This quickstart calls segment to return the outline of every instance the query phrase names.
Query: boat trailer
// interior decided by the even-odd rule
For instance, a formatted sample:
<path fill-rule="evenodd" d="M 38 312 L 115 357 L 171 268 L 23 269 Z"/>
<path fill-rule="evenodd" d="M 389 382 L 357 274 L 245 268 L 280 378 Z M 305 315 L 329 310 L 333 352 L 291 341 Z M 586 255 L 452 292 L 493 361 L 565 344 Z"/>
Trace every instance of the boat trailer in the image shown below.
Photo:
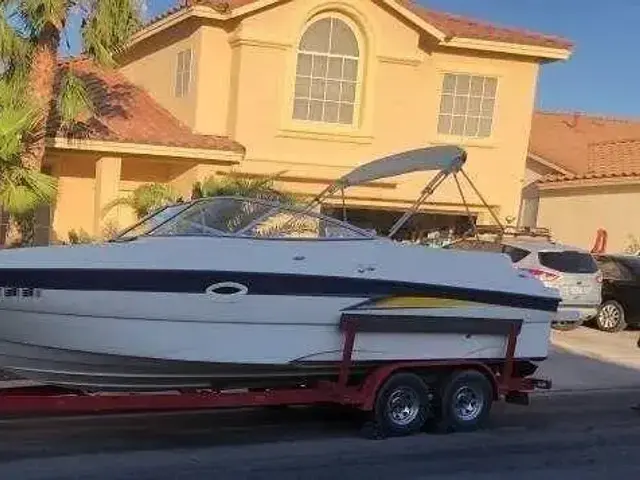
<path fill-rule="evenodd" d="M 343 336 L 342 358 L 337 367 L 337 379 L 333 381 L 320 381 L 312 385 L 278 388 L 276 379 L 273 388 L 242 391 L 222 391 L 210 390 L 151 392 L 84 392 L 57 386 L 38 385 L 18 387 L 0 388 L 0 415 L 65 415 L 178 411 L 276 406 L 308 406 L 325 404 L 351 407 L 369 413 L 369 420 L 363 425 L 363 434 L 370 438 L 381 438 L 416 433 L 428 426 L 446 431 L 466 431 L 478 429 L 489 414 L 493 401 L 503 399 L 509 403 L 528 405 L 530 393 L 537 389 L 551 389 L 551 381 L 518 374 L 514 357 L 519 331 L 519 324 L 513 323 L 506 325 L 506 360 L 498 367 L 474 360 L 433 360 L 392 362 L 376 368 L 358 381 L 354 381 L 351 374 L 354 346 L 358 332 L 390 332 L 387 326 L 343 314 L 340 325 Z"/>

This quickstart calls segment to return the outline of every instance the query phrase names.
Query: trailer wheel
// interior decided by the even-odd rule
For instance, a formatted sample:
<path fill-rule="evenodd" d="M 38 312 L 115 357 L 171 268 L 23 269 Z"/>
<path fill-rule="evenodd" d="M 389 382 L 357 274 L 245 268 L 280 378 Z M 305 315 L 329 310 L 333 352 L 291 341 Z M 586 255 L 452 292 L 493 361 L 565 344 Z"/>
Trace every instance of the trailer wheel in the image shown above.
<path fill-rule="evenodd" d="M 413 434 L 420 431 L 429 415 L 430 407 L 430 397 L 428 387 L 419 376 L 411 373 L 397 373 L 388 379 L 378 392 L 374 408 L 374 425 L 368 425 L 375 430 L 376 437 L 387 436 L 400 436 Z"/>
<path fill-rule="evenodd" d="M 465 370 L 453 374 L 443 388 L 441 398 L 441 429 L 448 431 L 473 431 L 481 427 L 487 419 L 490 413 L 493 401 L 493 386 L 485 374 L 474 370 Z"/>

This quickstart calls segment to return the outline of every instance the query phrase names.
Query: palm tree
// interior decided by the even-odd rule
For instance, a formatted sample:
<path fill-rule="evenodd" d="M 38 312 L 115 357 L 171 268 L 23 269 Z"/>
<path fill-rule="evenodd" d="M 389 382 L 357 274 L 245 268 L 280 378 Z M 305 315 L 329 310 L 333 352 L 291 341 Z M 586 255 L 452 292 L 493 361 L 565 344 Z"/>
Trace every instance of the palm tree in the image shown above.
<path fill-rule="evenodd" d="M 0 208 L 11 217 L 10 226 L 20 234 L 22 244 L 32 244 L 34 232 L 34 212 L 42 205 L 50 204 L 55 199 L 57 191 L 57 183 L 54 178 L 38 171 L 26 168 L 21 161 L 25 148 L 24 138 L 38 126 L 38 117 L 36 109 L 28 102 L 20 90 L 21 86 L 11 82 L 4 78 L 0 78 Z"/>
<path fill-rule="evenodd" d="M 168 204 L 175 203 L 179 198 L 170 186 L 162 183 L 151 183 L 141 185 L 131 192 L 128 196 L 117 198 L 104 207 L 102 214 L 105 215 L 114 208 L 118 206 L 126 206 L 133 209 L 137 218 L 140 219 L 146 216 L 153 211 Z"/>
<path fill-rule="evenodd" d="M 209 176 L 203 182 L 194 184 L 191 198 L 196 198 L 220 196 L 233 196 L 273 201 L 286 205 L 294 206 L 302 204 L 298 195 L 276 188 L 275 183 L 284 172 L 280 172 L 263 178 L 248 178 L 233 172 L 229 175 L 224 177 Z M 317 234 L 318 224 L 310 217 L 299 215 L 285 210 L 264 220 L 254 234 L 261 236 L 270 236 L 307 233 L 311 235 Z M 259 205 L 248 202 L 242 205 L 242 209 L 228 212 L 228 217 L 224 219 L 225 211 L 216 212 L 222 217 L 221 222 L 225 224 L 228 231 L 234 231 L 240 225 L 245 225 L 258 214 L 263 211 Z"/>
<path fill-rule="evenodd" d="M 285 172 L 280 172 L 270 176 L 262 178 L 248 178 L 232 172 L 230 175 L 223 177 L 209 176 L 202 182 L 198 182 L 194 185 L 192 193 L 192 198 L 198 198 L 216 196 L 237 196 L 249 198 L 255 198 L 280 202 L 281 203 L 293 204 L 298 202 L 298 197 L 294 194 L 277 189 L 274 185 L 278 179 Z"/>
<path fill-rule="evenodd" d="M 3 77 L 22 87 L 22 92 L 28 92 L 33 101 L 38 120 L 31 134 L 22 138 L 27 145 L 22 152 L 22 163 L 33 170 L 39 171 L 45 154 L 46 127 L 54 105 L 63 125 L 73 124 L 79 116 L 92 110 L 92 102 L 83 81 L 73 73 L 73 68 L 68 69 L 60 81 L 60 87 L 56 93 L 54 89 L 58 72 L 58 54 L 63 37 L 67 34 L 69 19 L 73 16 L 81 16 L 81 35 L 85 54 L 92 58 L 101 66 L 110 67 L 115 66 L 114 56 L 121 51 L 131 36 L 141 25 L 141 12 L 139 0 L 0 0 L 0 70 Z"/>

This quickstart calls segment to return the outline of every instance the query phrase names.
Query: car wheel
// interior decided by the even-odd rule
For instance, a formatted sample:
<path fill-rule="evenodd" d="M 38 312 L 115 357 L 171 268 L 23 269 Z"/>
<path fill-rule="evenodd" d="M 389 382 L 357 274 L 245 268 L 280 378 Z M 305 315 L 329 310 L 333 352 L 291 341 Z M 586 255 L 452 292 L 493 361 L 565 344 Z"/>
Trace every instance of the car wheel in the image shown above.
<path fill-rule="evenodd" d="M 624 309 L 620 303 L 614 300 L 606 300 L 601 306 L 595 320 L 599 330 L 612 333 L 624 330 L 627 326 Z"/>

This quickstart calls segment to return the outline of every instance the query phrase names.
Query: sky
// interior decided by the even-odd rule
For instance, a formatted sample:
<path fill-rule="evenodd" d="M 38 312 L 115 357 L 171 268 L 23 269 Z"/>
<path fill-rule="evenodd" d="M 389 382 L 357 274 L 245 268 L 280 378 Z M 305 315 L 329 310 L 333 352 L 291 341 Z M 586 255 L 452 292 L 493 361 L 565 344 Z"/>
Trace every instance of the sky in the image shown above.
<path fill-rule="evenodd" d="M 575 44 L 574 52 L 568 61 L 542 65 L 538 86 L 537 107 L 545 110 L 576 111 L 613 116 L 640 117 L 640 98 L 637 94 L 636 88 L 640 74 L 640 27 L 640 0 L 415 0 L 423 5 L 435 9 L 468 16 L 506 26 L 520 27 L 535 31 L 566 37 Z M 146 0 L 147 15 L 154 16 L 175 4 L 177 0 Z"/>

